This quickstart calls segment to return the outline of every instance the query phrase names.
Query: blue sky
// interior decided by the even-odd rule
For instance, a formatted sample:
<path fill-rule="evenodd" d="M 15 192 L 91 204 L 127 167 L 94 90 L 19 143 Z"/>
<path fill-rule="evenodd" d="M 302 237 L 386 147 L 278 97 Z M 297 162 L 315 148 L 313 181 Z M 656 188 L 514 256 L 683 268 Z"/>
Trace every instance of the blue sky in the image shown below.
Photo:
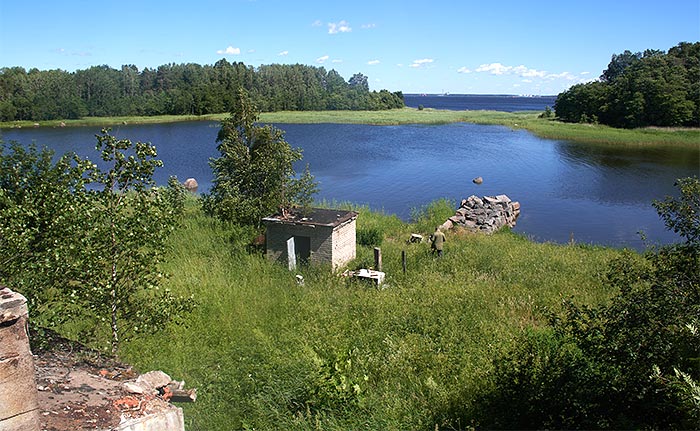
<path fill-rule="evenodd" d="M 358 72 L 369 77 L 370 88 L 413 93 L 533 94 L 557 94 L 572 85 L 599 77 L 615 53 L 653 49 L 667 50 L 682 41 L 700 41 L 700 0 L 606 0 L 568 1 L 429 0 L 413 1 L 385 0 L 289 0 L 111 1 L 81 0 L 49 1 L 35 4 L 14 0 L 0 0 L 0 67 L 21 66 L 26 68 L 76 70 L 104 64 L 116 68 L 132 63 L 140 69 L 171 63 L 213 64 L 221 58 L 254 66 L 276 63 L 320 66 L 338 71 L 346 80 Z"/>

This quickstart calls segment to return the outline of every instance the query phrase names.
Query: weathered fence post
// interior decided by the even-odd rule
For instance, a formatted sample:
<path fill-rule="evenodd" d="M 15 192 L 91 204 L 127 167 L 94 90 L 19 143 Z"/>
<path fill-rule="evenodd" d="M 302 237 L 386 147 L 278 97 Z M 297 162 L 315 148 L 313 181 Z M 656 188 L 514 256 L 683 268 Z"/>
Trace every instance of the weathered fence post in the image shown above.
<path fill-rule="evenodd" d="M 403 273 L 406 274 L 407 266 L 407 262 L 406 251 L 404 250 L 402 250 L 402 263 Z"/>
<path fill-rule="evenodd" d="M 12 431 L 19 430 L 36 431 L 40 430 L 38 398 L 33 359 L 30 349 L 27 330 L 28 324 L 28 310 L 25 298 L 20 294 L 12 291 L 6 287 L 0 286 L 0 431 Z"/>
<path fill-rule="evenodd" d="M 378 271 L 382 271 L 382 261 L 381 248 L 377 247 L 374 248 L 374 253 L 375 269 Z"/>

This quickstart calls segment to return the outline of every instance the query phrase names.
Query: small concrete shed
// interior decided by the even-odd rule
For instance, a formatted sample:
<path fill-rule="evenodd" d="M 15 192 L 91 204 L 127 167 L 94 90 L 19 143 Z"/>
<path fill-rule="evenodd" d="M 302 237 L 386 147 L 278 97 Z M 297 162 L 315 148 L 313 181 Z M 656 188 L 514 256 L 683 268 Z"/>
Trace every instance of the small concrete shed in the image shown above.
<path fill-rule="evenodd" d="M 313 208 L 304 215 L 297 213 L 270 216 L 263 218 L 263 222 L 266 226 L 266 254 L 268 259 L 287 264 L 292 271 L 298 264 L 313 263 L 330 263 L 335 270 L 356 257 L 356 221 L 358 214 L 352 211 Z"/>

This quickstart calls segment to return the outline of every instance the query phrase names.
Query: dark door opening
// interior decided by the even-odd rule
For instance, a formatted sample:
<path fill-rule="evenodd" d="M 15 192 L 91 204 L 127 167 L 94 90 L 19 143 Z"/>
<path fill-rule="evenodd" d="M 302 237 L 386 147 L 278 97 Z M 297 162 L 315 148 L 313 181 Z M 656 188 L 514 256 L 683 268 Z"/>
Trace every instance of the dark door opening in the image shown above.
<path fill-rule="evenodd" d="M 311 238 L 303 236 L 294 236 L 294 246 L 296 258 L 297 262 L 301 265 L 308 265 L 310 261 L 311 253 Z"/>

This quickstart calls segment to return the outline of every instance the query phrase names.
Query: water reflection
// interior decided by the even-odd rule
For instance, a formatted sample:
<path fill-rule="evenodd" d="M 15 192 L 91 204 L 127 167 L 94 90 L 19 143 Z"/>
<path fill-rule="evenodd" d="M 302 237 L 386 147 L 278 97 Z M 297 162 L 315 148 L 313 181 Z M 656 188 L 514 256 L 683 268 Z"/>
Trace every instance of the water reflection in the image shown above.
<path fill-rule="evenodd" d="M 593 199 L 604 204 L 617 204 L 634 205 L 646 207 L 650 205 L 652 199 L 660 199 L 664 196 L 677 194 L 674 185 L 677 178 L 698 175 L 700 151 L 696 149 L 643 148 L 617 147 L 566 142 L 555 142 L 554 147 L 559 156 L 567 163 L 568 170 L 562 174 L 562 192 L 571 197 Z M 587 181 L 572 182 L 576 177 Z M 571 171 L 586 171 L 585 175 Z"/>

